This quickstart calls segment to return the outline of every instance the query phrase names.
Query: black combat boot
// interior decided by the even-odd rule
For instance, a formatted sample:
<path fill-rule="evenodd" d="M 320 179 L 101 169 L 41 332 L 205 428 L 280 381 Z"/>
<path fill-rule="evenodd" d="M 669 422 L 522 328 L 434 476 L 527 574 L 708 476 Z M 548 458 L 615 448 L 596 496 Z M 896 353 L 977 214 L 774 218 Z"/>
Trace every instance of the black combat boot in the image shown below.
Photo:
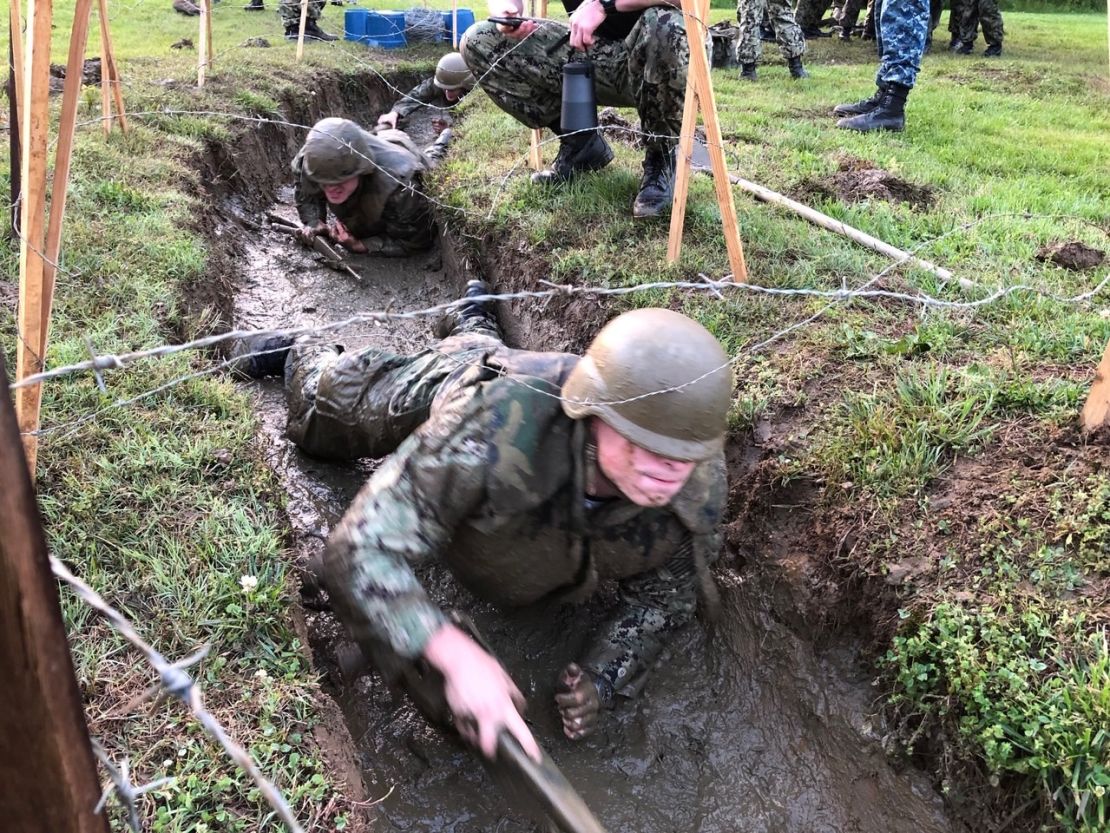
<path fill-rule="evenodd" d="M 970 55 L 973 51 L 973 42 L 961 42 L 954 51 L 956 54 L 965 55 Z"/>
<path fill-rule="evenodd" d="M 309 38 L 321 41 L 336 41 L 338 37 L 325 31 L 320 28 L 315 20 L 306 21 L 305 34 L 305 39 Z"/>
<path fill-rule="evenodd" d="M 557 155 L 550 168 L 531 174 L 532 184 L 554 185 L 569 181 L 580 173 L 600 170 L 610 163 L 614 157 L 613 151 L 599 131 L 587 131 L 564 135 L 557 125 L 550 128 L 561 138 Z"/>
<path fill-rule="evenodd" d="M 757 63 L 743 63 L 741 66 L 740 78 L 745 80 L 756 81 L 757 79 Z"/>
<path fill-rule="evenodd" d="M 639 191 L 633 205 L 633 217 L 640 219 L 656 217 L 669 210 L 673 197 L 675 166 L 675 152 L 673 147 L 667 149 L 649 146 L 646 152 Z"/>
<path fill-rule="evenodd" d="M 801 29 L 804 39 L 814 39 L 829 38 L 833 36 L 830 32 L 825 32 L 816 27 L 804 27 Z"/>
<path fill-rule="evenodd" d="M 1002 43 L 996 43 L 994 44 L 989 44 L 987 48 L 982 54 L 986 57 L 997 57 L 1002 55 Z"/>
<path fill-rule="evenodd" d="M 851 42 L 851 27 L 841 27 L 838 36 L 839 40 L 846 42 Z"/>
<path fill-rule="evenodd" d="M 485 281 L 473 279 L 468 281 L 463 297 L 465 303 L 441 316 L 433 328 L 434 334 L 441 340 L 456 335 L 467 333 L 488 335 L 501 339 L 502 335 L 492 301 L 484 301 L 466 300 L 493 294 L 490 286 Z"/>
<path fill-rule="evenodd" d="M 233 373 L 241 378 L 260 379 L 270 376 L 279 376 L 283 374 L 288 353 L 294 342 L 291 337 L 283 335 L 260 335 L 240 339 L 232 345 L 229 356 L 229 365 Z"/>
<path fill-rule="evenodd" d="M 960 47 L 962 42 L 958 36 L 953 35 L 950 40 L 948 47 L 948 52 L 954 52 Z"/>
<path fill-rule="evenodd" d="M 900 84 L 888 83 L 877 105 L 868 112 L 838 121 L 836 127 L 863 132 L 867 132 L 879 130 L 900 131 L 904 130 L 904 106 L 910 88 Z"/>
<path fill-rule="evenodd" d="M 265 8 L 263 0 L 250 0 L 249 4 L 243 7 L 245 11 L 264 11 Z"/>
<path fill-rule="evenodd" d="M 884 91 L 883 87 L 880 85 L 871 97 L 852 103 L 846 103 L 835 106 L 833 111 L 834 115 L 843 116 L 853 116 L 866 113 L 875 108 L 879 103 Z"/>
<path fill-rule="evenodd" d="M 809 74 L 804 67 L 800 57 L 789 59 L 788 64 L 790 74 L 793 79 L 804 79 L 809 77 Z"/>

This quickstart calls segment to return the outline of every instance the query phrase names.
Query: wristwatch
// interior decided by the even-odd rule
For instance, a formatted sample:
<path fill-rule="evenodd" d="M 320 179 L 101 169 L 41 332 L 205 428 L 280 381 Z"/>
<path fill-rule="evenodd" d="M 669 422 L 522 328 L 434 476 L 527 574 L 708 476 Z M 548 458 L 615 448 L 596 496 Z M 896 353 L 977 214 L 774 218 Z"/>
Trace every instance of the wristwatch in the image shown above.
<path fill-rule="evenodd" d="M 613 14 L 617 12 L 617 0 L 598 0 L 606 16 Z"/>

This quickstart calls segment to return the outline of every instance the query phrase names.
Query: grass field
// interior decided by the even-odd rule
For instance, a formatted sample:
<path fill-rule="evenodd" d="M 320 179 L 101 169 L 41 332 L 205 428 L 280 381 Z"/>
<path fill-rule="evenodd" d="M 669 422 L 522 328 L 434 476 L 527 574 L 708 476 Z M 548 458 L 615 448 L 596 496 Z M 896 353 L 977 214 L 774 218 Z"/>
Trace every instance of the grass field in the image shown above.
<path fill-rule="evenodd" d="M 870 580 L 894 593 L 880 664 L 902 745 L 942 736 L 950 755 L 1029 795 L 1047 825 L 1104 831 L 1110 806 L 1110 666 L 1105 637 L 1110 569 L 1110 488 L 1105 445 L 1087 444 L 1072 428 L 1095 365 L 1110 335 L 1110 292 L 1074 305 L 1024 292 L 978 309 L 949 311 L 885 301 L 843 303 L 760 354 L 745 348 L 820 309 L 822 300 L 635 296 L 639 303 L 677 303 L 706 322 L 735 355 L 741 385 L 732 420 L 738 432 L 785 408 L 804 408 L 807 428 L 777 460 L 771 482 L 813 489 L 815 517 L 851 538 L 828 569 Z M 806 59 L 813 78 L 792 83 L 772 44 L 756 85 L 719 70 L 715 82 L 730 168 L 903 248 L 912 248 L 980 284 L 970 297 L 1022 282 L 1070 297 L 1094 287 L 1108 267 L 1073 273 L 1034 259 L 1039 246 L 1073 238 L 1110 251 L 1110 100 L 1104 15 L 1011 13 L 1002 60 L 930 54 L 910 100 L 905 134 L 860 136 L 835 130 L 831 105 L 871 93 L 875 62 L 867 44 L 818 42 Z M 173 658 L 209 642 L 214 650 L 202 673 L 210 706 L 253 751 L 307 820 L 342 828 L 347 810 L 309 737 L 319 694 L 292 627 L 279 494 L 255 449 L 249 403 L 221 376 L 205 376 L 77 425 L 74 419 L 211 364 L 211 358 L 188 354 L 111 375 L 107 397 L 87 378 L 47 385 L 38 483 L 52 548 L 138 623 L 144 635 Z M 112 26 L 135 130 L 103 140 L 95 124 L 83 125 L 77 147 L 50 360 L 56 365 L 87 357 L 86 338 L 103 352 L 150 346 L 206 327 L 182 302 L 206 276 L 205 212 L 190 161 L 206 139 L 227 140 L 241 125 L 218 114 L 272 115 L 286 95 L 303 95 L 317 73 L 391 72 L 432 65 L 431 48 L 384 56 L 350 44 L 310 45 L 298 66 L 273 13 L 249 16 L 228 0 L 214 10 L 216 61 L 204 90 L 194 89 L 196 53 L 170 44 L 196 36 L 196 21 L 171 13 L 169 3 L 122 1 L 112 5 Z M 449 222 L 465 234 L 523 246 L 559 280 L 609 287 L 728 271 L 711 183 L 701 176 L 692 185 L 683 260 L 665 267 L 666 226 L 633 224 L 628 215 L 638 176 L 638 153 L 621 145 L 611 168 L 557 193 L 536 193 L 523 173 L 527 133 L 479 95 L 469 99 L 451 160 L 434 186 Z M 63 597 L 93 731 L 119 756 L 129 755 L 138 781 L 178 776 L 143 804 L 150 830 L 178 832 L 269 829 L 268 809 L 182 715 L 162 709 L 124 709 L 151 677 L 83 607 Z M 738 193 L 736 201 L 752 282 L 786 288 L 859 286 L 887 261 Z M 838 170 L 871 164 L 929 192 L 918 205 L 837 197 Z M 902 269 L 878 285 L 961 301 L 966 296 L 920 271 Z M 14 364 L 12 299 L 19 251 L 5 247 L 0 328 L 9 362 Z M 55 60 L 63 63 L 72 1 L 56 3 Z M 99 93 L 87 89 L 81 119 L 97 118 Z M 322 25 L 337 31 L 338 9 L 328 7 Z M 272 48 L 242 46 L 260 35 Z"/>

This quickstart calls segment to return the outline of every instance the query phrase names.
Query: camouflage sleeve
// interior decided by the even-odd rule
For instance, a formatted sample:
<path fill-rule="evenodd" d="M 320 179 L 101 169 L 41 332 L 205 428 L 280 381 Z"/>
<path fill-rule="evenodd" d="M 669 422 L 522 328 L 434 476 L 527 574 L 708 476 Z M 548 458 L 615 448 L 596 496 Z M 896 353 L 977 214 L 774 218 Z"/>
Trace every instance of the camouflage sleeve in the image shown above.
<path fill-rule="evenodd" d="M 384 208 L 382 216 L 385 224 L 385 233 L 367 244 L 372 252 L 385 256 L 399 257 L 426 250 L 434 244 L 436 227 L 431 205 L 422 192 L 420 179 L 417 175 L 410 186 L 399 187 L 393 191 Z"/>
<path fill-rule="evenodd" d="M 645 674 L 662 650 L 668 635 L 691 621 L 697 609 L 699 578 L 693 553 L 694 540 L 691 534 L 683 546 L 660 568 L 626 580 L 620 583 L 620 602 L 614 615 L 595 637 L 592 648 L 582 665 L 595 676 L 603 703 L 608 704 L 614 695 Z M 701 536 L 709 551 L 715 553 L 719 545 L 718 534 Z"/>
<path fill-rule="evenodd" d="M 296 182 L 294 195 L 299 218 L 304 226 L 311 226 L 327 221 L 327 206 L 326 199 L 322 190 L 316 183 L 299 172 L 296 176 Z"/>
<path fill-rule="evenodd" d="M 425 105 L 434 101 L 438 96 L 439 92 L 434 83 L 434 78 L 429 77 L 412 89 L 408 94 L 393 105 L 392 112 L 396 113 L 399 121 L 404 119 L 413 112 Z"/>
<path fill-rule="evenodd" d="M 447 547 L 459 523 L 479 505 L 484 496 L 492 452 L 483 421 L 459 412 L 467 400 L 458 408 L 450 407 L 432 417 L 410 436 L 367 482 L 331 536 L 324 555 L 327 584 L 339 614 L 359 644 L 384 642 L 403 658 L 418 658 L 432 634 L 447 620 L 444 614 L 427 596 L 412 567 L 438 555 Z"/>

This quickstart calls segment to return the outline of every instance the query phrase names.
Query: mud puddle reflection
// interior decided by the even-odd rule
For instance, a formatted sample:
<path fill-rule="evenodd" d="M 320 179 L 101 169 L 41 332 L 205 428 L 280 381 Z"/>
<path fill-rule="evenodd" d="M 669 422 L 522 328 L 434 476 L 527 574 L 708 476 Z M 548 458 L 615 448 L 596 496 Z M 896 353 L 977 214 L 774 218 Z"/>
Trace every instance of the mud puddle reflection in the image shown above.
<path fill-rule="evenodd" d="M 530 719 L 539 738 L 611 833 L 955 833 L 963 828 L 947 818 L 939 798 L 919 772 L 895 772 L 882 753 L 868 718 L 874 691 L 855 667 L 852 645 L 816 654 L 807 640 L 777 621 L 759 600 L 769 597 L 757 573 L 722 572 L 722 617 L 713 627 L 693 626 L 677 638 L 641 696 L 606 714 L 597 736 L 577 745 L 561 738 L 552 709 L 552 682 L 562 664 L 576 655 L 613 600 L 604 597 L 583 608 L 540 610 L 497 615 L 453 584 L 444 572 L 432 566 L 421 573 L 439 603 L 469 611 L 530 699 Z M 470 833 L 530 831 L 534 826 L 507 810 L 498 792 L 468 751 L 430 729 L 404 702 L 396 701 L 378 680 L 367 677 L 337 693 L 356 743 L 369 795 L 389 796 L 376 807 L 378 829 Z M 363 282 L 323 268 L 288 238 L 267 232 L 248 242 L 236 305 L 236 326 L 284 326 L 332 321 L 368 310 L 421 308 L 459 297 L 461 282 L 444 274 L 438 253 L 402 260 L 353 258 Z M 289 494 L 289 512 L 302 558 L 315 554 L 371 470 L 372 461 L 335 466 L 305 457 L 284 439 L 285 401 L 279 383 L 255 384 L 268 456 Z M 398 321 L 385 326 L 358 325 L 328 336 L 349 349 L 372 345 L 398 351 L 418 348 L 430 340 L 430 321 Z M 321 666 L 327 667 L 340 630 L 329 614 L 306 611 Z M 293 218 L 289 192 L 273 210 Z"/>

